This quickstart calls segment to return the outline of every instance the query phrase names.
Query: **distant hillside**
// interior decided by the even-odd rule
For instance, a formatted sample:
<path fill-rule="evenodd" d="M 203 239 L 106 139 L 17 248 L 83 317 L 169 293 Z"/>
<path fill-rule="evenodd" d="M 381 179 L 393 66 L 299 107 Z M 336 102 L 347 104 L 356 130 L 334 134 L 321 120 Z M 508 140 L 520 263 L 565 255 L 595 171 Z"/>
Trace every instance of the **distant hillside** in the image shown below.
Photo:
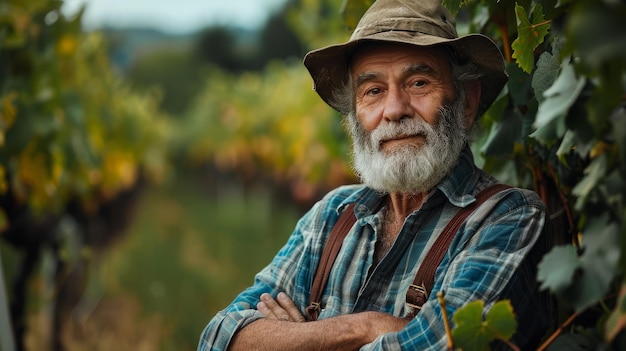
<path fill-rule="evenodd" d="M 173 34 L 150 28 L 132 27 L 123 28 L 113 27 L 104 27 L 97 30 L 103 33 L 108 42 L 110 55 L 112 61 L 121 71 L 125 71 L 132 63 L 136 59 L 141 56 L 165 49 L 175 51 L 182 51 L 191 50 L 197 39 L 199 31 L 187 34 Z M 236 40 L 238 45 L 248 45 L 254 42 L 258 37 L 258 31 L 244 28 L 229 28 Z"/>

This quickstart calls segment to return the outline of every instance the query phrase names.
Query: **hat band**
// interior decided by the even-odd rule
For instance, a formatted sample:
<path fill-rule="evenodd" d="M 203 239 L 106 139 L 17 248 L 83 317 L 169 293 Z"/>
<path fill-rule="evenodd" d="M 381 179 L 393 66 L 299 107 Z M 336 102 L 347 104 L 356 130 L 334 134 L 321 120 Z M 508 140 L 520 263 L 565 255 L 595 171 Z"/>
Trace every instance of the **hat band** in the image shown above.
<path fill-rule="evenodd" d="M 427 35 L 450 39 L 454 39 L 457 38 L 456 31 L 445 30 L 442 26 L 429 21 L 417 20 L 414 18 L 406 18 L 394 21 L 383 21 L 370 25 L 362 27 L 356 29 L 352 36 L 351 40 L 361 39 L 378 34 L 397 31 L 419 33 Z"/>

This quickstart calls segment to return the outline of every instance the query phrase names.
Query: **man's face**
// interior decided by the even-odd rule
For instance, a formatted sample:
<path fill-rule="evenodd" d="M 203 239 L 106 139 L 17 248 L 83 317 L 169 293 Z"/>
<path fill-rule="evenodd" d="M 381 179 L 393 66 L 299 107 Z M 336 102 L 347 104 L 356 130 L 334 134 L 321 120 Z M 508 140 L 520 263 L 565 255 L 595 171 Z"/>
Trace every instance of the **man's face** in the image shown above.
<path fill-rule="evenodd" d="M 354 167 L 364 183 L 382 192 L 395 192 L 416 193 L 430 191 L 449 173 L 456 163 L 458 156 L 467 140 L 465 125 L 463 100 L 453 101 L 455 94 L 450 70 L 446 56 L 439 51 L 399 45 L 379 45 L 362 49 L 354 58 L 351 71 L 355 89 L 355 116 L 349 116 L 348 121 L 353 139 Z"/>

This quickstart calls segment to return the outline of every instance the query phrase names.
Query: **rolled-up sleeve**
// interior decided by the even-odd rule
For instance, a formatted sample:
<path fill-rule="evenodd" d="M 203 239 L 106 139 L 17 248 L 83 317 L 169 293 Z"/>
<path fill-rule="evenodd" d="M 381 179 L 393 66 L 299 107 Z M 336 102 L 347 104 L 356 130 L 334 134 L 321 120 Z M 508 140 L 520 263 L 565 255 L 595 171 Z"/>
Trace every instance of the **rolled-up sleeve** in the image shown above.
<path fill-rule="evenodd" d="M 251 323 L 259 319 L 265 317 L 260 312 L 250 309 L 233 312 L 227 312 L 227 310 L 220 311 L 209 323 L 202 332 L 198 348 L 198 351 L 221 350 L 226 350 L 232 338 L 236 332 Z"/>

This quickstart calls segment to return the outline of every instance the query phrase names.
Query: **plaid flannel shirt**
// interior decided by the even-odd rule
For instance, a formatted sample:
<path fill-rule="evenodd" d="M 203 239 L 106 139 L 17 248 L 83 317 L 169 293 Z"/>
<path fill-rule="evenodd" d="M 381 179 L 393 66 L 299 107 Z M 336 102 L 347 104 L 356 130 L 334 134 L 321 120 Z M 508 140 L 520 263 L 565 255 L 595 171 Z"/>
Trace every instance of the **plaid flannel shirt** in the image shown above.
<path fill-rule="evenodd" d="M 409 312 L 404 296 L 421 262 L 439 233 L 459 209 L 475 201 L 475 195 L 496 180 L 475 166 L 470 149 L 466 147 L 453 171 L 429 196 L 422 206 L 408 217 L 393 246 L 376 267 L 372 267 L 376 237 L 381 228 L 383 196 L 362 185 L 343 186 L 330 192 L 300 219 L 292 235 L 270 264 L 257 274 L 253 285 L 241 293 L 234 301 L 211 320 L 202 333 L 197 350 L 226 350 L 234 334 L 249 323 L 264 317 L 255 307 L 262 293 L 268 293 L 275 297 L 281 291 L 287 293 L 303 312 L 309 303 L 311 282 L 318 266 L 322 250 L 334 224 L 345 207 L 354 201 L 357 221 L 348 234 L 333 267 L 322 297 L 322 309 L 319 319 L 363 311 L 380 311 L 402 318 Z M 535 266 L 550 245 L 548 235 L 541 235 L 546 218 L 544 204 L 534 192 L 521 189 L 509 189 L 496 194 L 474 211 L 460 228 L 436 272 L 433 292 L 419 314 L 402 331 L 379 336 L 373 343 L 362 346 L 361 350 L 442 350 L 446 348 L 446 337 L 441 310 L 434 292 L 445 290 L 446 311 L 450 318 L 458 308 L 474 300 L 483 300 L 487 310 L 498 300 L 511 299 L 518 321 L 518 331 L 513 341 L 523 348 L 536 343 L 551 324 L 551 312 L 548 299 L 537 291 Z"/>

